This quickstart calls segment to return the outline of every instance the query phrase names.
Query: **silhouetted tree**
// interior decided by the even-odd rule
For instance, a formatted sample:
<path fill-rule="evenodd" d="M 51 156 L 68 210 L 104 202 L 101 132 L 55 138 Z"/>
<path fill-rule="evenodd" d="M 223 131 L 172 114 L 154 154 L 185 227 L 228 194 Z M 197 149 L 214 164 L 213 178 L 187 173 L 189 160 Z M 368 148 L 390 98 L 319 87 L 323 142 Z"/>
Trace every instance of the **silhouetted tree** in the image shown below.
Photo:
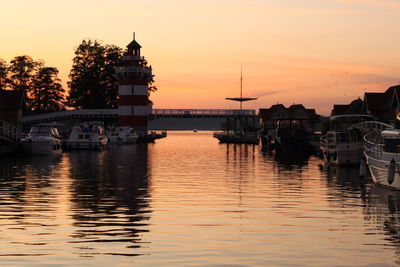
<path fill-rule="evenodd" d="M 30 56 L 24 55 L 22 56 L 18 56 L 11 60 L 8 68 L 9 76 L 9 85 L 10 89 L 15 90 L 20 90 L 24 92 L 25 105 L 25 109 L 30 109 L 30 100 L 29 95 L 31 87 L 32 82 L 32 78 L 37 67 L 41 65 L 42 63 L 34 61 Z"/>
<path fill-rule="evenodd" d="M 61 81 L 58 77 L 59 72 L 57 68 L 51 67 L 45 67 L 43 66 L 38 69 L 37 73 L 33 77 L 32 82 L 31 89 L 29 93 L 30 102 L 30 106 L 33 111 L 40 112 L 49 112 L 62 110 L 64 107 L 64 95 L 63 95 L 65 91 L 61 85 Z"/>
<path fill-rule="evenodd" d="M 82 108 L 115 108 L 118 104 L 118 83 L 114 76 L 115 70 L 121 61 L 123 53 L 122 49 L 113 45 L 104 45 L 96 40 L 83 40 L 81 44 L 75 49 L 75 56 L 73 60 L 73 65 L 69 76 L 71 80 L 68 84 L 70 89 L 68 100 L 68 104 L 73 107 Z"/>
<path fill-rule="evenodd" d="M 2 59 L 0 59 L 0 90 L 4 90 L 8 88 L 8 81 L 9 83 L 8 76 L 8 67 L 7 62 Z"/>
<path fill-rule="evenodd" d="M 149 93 L 157 91 L 157 88 L 154 84 L 155 80 L 154 82 L 154 74 L 153 76 L 152 74 L 151 79 L 148 84 L 149 92 Z M 148 64 L 147 60 L 143 60 L 141 65 L 144 67 L 152 69 L 151 68 L 151 66 L 148 66 Z"/>

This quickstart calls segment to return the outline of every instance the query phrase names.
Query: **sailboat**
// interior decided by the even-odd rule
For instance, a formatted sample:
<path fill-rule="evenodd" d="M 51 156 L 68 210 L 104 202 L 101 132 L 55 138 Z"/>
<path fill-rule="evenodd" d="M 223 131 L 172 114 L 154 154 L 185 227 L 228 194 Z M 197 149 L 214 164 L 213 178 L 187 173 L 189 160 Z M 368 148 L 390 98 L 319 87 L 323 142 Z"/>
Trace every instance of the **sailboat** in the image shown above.
<path fill-rule="evenodd" d="M 258 144 L 259 140 L 257 130 L 255 129 L 255 125 L 249 127 L 247 118 L 244 112 L 242 112 L 242 103 L 248 101 L 256 100 L 258 98 L 250 97 L 243 97 L 243 79 L 242 68 L 241 66 L 240 87 L 240 97 L 234 97 L 224 98 L 227 100 L 236 101 L 240 103 L 240 111 L 233 115 L 233 128 L 229 130 L 229 117 L 227 117 L 226 130 L 225 132 L 217 132 L 212 135 L 216 138 L 222 143 L 233 143 L 254 144 Z M 239 125 L 239 127 L 236 126 Z"/>

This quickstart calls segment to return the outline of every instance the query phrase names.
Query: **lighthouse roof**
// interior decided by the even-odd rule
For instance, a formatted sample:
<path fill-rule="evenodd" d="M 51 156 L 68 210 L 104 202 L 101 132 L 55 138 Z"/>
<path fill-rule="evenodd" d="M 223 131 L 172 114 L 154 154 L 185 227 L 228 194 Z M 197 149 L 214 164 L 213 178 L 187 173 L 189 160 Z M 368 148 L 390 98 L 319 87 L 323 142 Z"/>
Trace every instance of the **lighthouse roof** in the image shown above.
<path fill-rule="evenodd" d="M 129 48 L 138 49 L 142 48 L 141 47 L 140 44 L 135 40 L 134 40 L 126 46 Z"/>

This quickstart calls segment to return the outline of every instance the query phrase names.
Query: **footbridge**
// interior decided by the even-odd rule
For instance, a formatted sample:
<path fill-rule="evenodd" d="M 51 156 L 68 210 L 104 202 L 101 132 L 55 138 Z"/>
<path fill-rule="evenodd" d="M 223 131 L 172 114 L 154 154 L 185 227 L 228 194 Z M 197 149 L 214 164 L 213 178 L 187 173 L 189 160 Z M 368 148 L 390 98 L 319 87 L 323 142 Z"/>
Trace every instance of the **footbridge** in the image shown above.
<path fill-rule="evenodd" d="M 256 110 L 218 109 L 153 109 L 151 114 L 149 116 L 149 128 L 156 130 L 186 130 L 190 129 L 207 130 L 218 130 L 228 117 L 240 117 L 251 118 L 256 121 Z M 23 119 L 24 128 L 28 127 L 31 125 L 40 123 L 63 122 L 71 122 L 92 120 L 107 121 L 112 123 L 116 123 L 118 118 L 118 109 L 85 109 L 83 110 L 70 110 L 33 115 L 25 116 Z"/>

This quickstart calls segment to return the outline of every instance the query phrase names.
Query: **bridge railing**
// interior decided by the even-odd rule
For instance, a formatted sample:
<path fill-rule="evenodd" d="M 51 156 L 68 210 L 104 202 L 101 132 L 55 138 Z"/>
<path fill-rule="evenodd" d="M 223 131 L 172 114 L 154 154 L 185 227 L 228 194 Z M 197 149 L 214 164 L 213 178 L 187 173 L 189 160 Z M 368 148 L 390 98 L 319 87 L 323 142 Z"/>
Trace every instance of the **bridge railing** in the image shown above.
<path fill-rule="evenodd" d="M 22 122 L 27 124 L 53 121 L 60 120 L 78 118 L 85 119 L 98 119 L 114 117 L 118 117 L 118 109 L 87 109 L 83 110 L 70 110 L 55 112 L 34 115 L 24 116 Z M 257 111 L 253 110 L 244 110 L 222 109 L 152 109 L 152 115 L 159 116 L 175 116 L 179 117 L 192 116 L 230 116 L 234 115 L 255 116 Z"/>
<path fill-rule="evenodd" d="M 118 113 L 118 109 L 87 109 L 83 110 L 70 110 L 55 112 L 41 114 L 25 116 L 23 118 L 23 122 L 38 121 L 43 121 L 51 119 L 64 118 L 62 117 L 72 118 L 76 118 L 90 116 L 116 116 Z"/>
<path fill-rule="evenodd" d="M 242 110 L 222 109 L 153 109 L 152 111 L 152 115 L 170 115 L 175 116 L 196 115 L 204 115 L 206 116 L 211 115 L 213 116 L 218 115 L 222 116 L 237 115 L 245 115 L 252 116 L 256 114 L 256 110 Z"/>

